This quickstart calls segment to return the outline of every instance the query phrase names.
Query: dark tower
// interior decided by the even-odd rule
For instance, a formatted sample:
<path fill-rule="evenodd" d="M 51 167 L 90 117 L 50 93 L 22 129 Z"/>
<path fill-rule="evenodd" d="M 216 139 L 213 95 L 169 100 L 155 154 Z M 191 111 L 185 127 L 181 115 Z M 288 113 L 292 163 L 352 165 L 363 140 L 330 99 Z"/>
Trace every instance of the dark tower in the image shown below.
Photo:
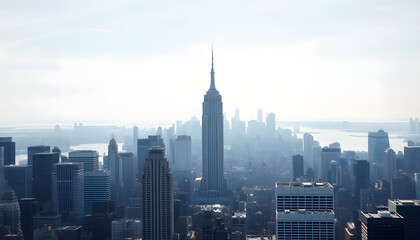
<path fill-rule="evenodd" d="M 210 88 L 204 97 L 203 105 L 202 126 L 202 136 L 203 174 L 201 184 L 201 191 L 206 196 L 215 196 L 222 195 L 226 190 L 226 181 L 224 177 L 223 144 L 223 107 L 222 98 L 215 86 L 213 59 L 213 49 L 212 52 L 212 57 L 211 80 Z"/>

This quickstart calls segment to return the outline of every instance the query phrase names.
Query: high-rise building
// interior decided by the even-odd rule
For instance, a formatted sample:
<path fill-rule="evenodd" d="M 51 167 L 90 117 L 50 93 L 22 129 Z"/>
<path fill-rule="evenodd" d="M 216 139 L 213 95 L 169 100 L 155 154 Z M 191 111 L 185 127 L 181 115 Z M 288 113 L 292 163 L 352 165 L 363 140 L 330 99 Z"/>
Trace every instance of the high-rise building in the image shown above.
<path fill-rule="evenodd" d="M 322 181 L 328 181 L 328 177 L 329 167 L 332 160 L 338 161 L 341 157 L 341 148 L 329 147 L 326 147 L 322 148 L 320 165 L 319 168 L 319 175 Z"/>
<path fill-rule="evenodd" d="M 174 143 L 175 145 L 174 147 L 175 157 L 173 166 L 171 166 L 171 170 L 175 172 L 191 172 L 192 168 L 192 157 L 191 140 L 191 136 L 181 135 L 176 138 Z"/>
<path fill-rule="evenodd" d="M 21 231 L 20 214 L 20 210 L 19 203 L 17 197 L 13 191 L 7 191 L 5 192 L 4 192 L 0 200 L 0 216 L 2 216 L 3 220 L 1 224 L 3 226 L 9 226 L 10 228 L 10 233 L 15 234 L 19 233 Z"/>
<path fill-rule="evenodd" d="M 107 168 L 110 172 L 111 176 L 111 184 L 113 185 L 117 185 L 121 186 L 123 185 L 122 178 L 122 163 L 119 155 L 118 154 L 118 146 L 114 138 L 112 138 L 108 146 L 108 164 Z"/>
<path fill-rule="evenodd" d="M 21 224 L 21 229 L 23 233 L 25 240 L 33 240 L 33 216 L 37 214 L 39 210 L 39 206 L 37 200 L 33 198 L 22 198 L 19 202 L 20 210 L 21 216 L 20 214 Z"/>
<path fill-rule="evenodd" d="M 293 177 L 292 181 L 295 181 L 299 178 L 303 176 L 304 176 L 304 157 L 300 155 L 297 155 L 293 156 Z"/>
<path fill-rule="evenodd" d="M 308 165 L 313 167 L 313 159 L 312 161 L 313 154 L 312 150 L 314 145 L 314 139 L 312 135 L 308 133 L 304 133 L 303 138 L 303 156 L 307 164 Z"/>
<path fill-rule="evenodd" d="M 174 226 L 174 204 L 172 183 L 172 174 L 169 167 L 169 162 L 165 157 L 164 148 L 154 148 L 149 151 L 149 155 L 145 162 L 144 169 L 142 176 L 142 214 L 143 236 L 143 240 L 170 240 L 172 237 Z"/>
<path fill-rule="evenodd" d="M 395 153 L 391 148 L 389 148 L 385 150 L 384 155 L 383 168 L 383 172 L 382 176 L 384 180 L 390 180 L 393 176 L 395 170 L 396 172 Z"/>
<path fill-rule="evenodd" d="M 50 152 L 50 146 L 40 145 L 36 145 L 38 146 L 29 146 L 27 149 L 28 166 L 33 164 L 33 155 L 37 153 L 46 153 Z"/>
<path fill-rule="evenodd" d="M 335 215 L 333 211 L 334 207 L 334 190 L 332 185 L 328 182 L 318 183 L 313 183 L 306 182 L 302 183 L 276 183 L 276 231 L 277 239 L 335 239 L 334 219 Z"/>
<path fill-rule="evenodd" d="M 355 193 L 355 200 L 358 205 L 360 204 L 360 191 L 369 187 L 369 162 L 366 160 L 354 160 L 353 163 L 353 175 L 355 179 L 354 189 Z"/>
<path fill-rule="evenodd" d="M 409 175 L 405 173 L 404 172 L 401 176 L 397 177 L 391 179 L 391 199 L 415 199 L 414 184 L 413 178 Z"/>
<path fill-rule="evenodd" d="M 404 161 L 403 165 L 404 167 L 404 171 L 408 173 L 416 173 L 420 172 L 420 146 L 408 146 L 404 147 Z"/>
<path fill-rule="evenodd" d="M 387 211 L 369 212 L 365 212 L 361 211 L 359 216 L 361 223 L 361 240 L 397 240 L 404 239 L 404 218 L 397 213 L 391 213 Z"/>
<path fill-rule="evenodd" d="M 274 113 L 267 113 L 266 118 L 266 122 L 267 136 L 270 137 L 275 137 L 276 125 L 276 118 Z"/>
<path fill-rule="evenodd" d="M 112 221 L 112 240 L 116 240 L 135 239 L 140 239 L 142 235 L 142 223 L 140 220 L 124 219 L 120 219 L 118 220 Z"/>
<path fill-rule="evenodd" d="M 137 149 L 138 133 L 138 128 L 139 127 L 135 126 L 133 128 L 133 152 L 136 157 L 137 155 Z"/>
<path fill-rule="evenodd" d="M 373 163 L 382 164 L 384 155 L 384 151 L 390 147 L 388 133 L 381 129 L 377 132 L 369 132 L 368 137 L 368 159 L 371 164 Z"/>
<path fill-rule="evenodd" d="M 223 106 L 222 97 L 215 86 L 215 76 L 213 64 L 213 50 L 212 52 L 212 57 L 211 80 L 210 89 L 206 92 L 203 103 L 202 126 L 202 149 L 203 159 L 202 170 L 201 191 L 203 195 L 213 194 L 214 195 L 223 195 L 226 190 L 226 181 L 224 177 L 224 150 L 223 127 Z"/>
<path fill-rule="evenodd" d="M 15 142 L 13 142 L 11 137 L 0 137 L 0 147 L 3 147 L 4 155 L 4 165 L 15 165 L 15 156 L 16 152 L 15 148 Z"/>
<path fill-rule="evenodd" d="M 140 178 L 142 170 L 143 172 L 145 159 L 147 158 L 150 148 L 155 147 L 160 147 L 165 148 L 165 145 L 161 136 L 157 135 L 150 135 L 152 136 L 148 136 L 148 138 L 144 139 L 138 139 L 137 144 L 137 156 L 138 166 L 139 178 L 142 179 Z"/>
<path fill-rule="evenodd" d="M 263 123 L 263 111 L 260 107 L 258 110 L 258 123 Z"/>
<path fill-rule="evenodd" d="M 414 177 L 415 185 L 415 191 L 416 199 L 419 200 L 420 200 L 420 173 L 415 173 Z"/>
<path fill-rule="evenodd" d="M 11 165 L 9 166 L 5 166 L 4 169 L 4 174 L 6 182 L 7 187 L 8 187 L 14 190 L 18 198 L 18 199 L 31 197 L 32 195 L 32 167 L 30 166 Z"/>
<path fill-rule="evenodd" d="M 62 222 L 73 222 L 77 223 L 81 221 L 84 215 L 84 180 L 83 163 L 66 162 L 68 163 L 58 163 L 53 165 L 52 183 L 53 201 L 53 209 L 57 212 L 62 215 Z"/>
<path fill-rule="evenodd" d="M 315 179 L 319 179 L 320 175 L 320 171 L 319 168 L 321 164 L 321 160 L 322 148 L 319 146 L 313 146 L 312 151 L 312 158 L 314 174 Z"/>
<path fill-rule="evenodd" d="M 417 239 L 420 235 L 420 201 L 414 200 L 402 200 L 398 199 L 394 200 L 388 199 L 388 211 L 392 213 L 397 213 L 404 218 L 404 224 L 405 238 L 406 240 Z M 404 238 L 399 238 L 402 239 Z"/>
<path fill-rule="evenodd" d="M 52 210 L 52 195 L 51 191 L 52 187 L 51 183 L 52 181 L 52 176 L 53 164 L 58 163 L 59 161 L 59 153 L 38 153 L 33 155 L 33 163 L 32 167 L 33 171 L 33 185 L 32 189 L 34 198 L 38 200 L 41 211 Z"/>
<path fill-rule="evenodd" d="M 69 157 L 68 161 L 71 162 L 78 163 L 82 163 L 83 165 L 84 172 L 89 172 L 98 171 L 98 152 L 93 150 L 77 150 L 75 151 L 69 152 Z"/>
<path fill-rule="evenodd" d="M 134 185 L 136 183 L 137 163 L 135 155 L 131 152 L 122 152 L 118 154 L 120 158 L 122 163 L 122 180 L 124 188 L 129 189 L 131 189 Z"/>
<path fill-rule="evenodd" d="M 4 147 L 0 146 L 0 194 L 2 195 L 4 193 L 6 185 L 5 181 L 4 166 Z"/>
<path fill-rule="evenodd" d="M 109 171 L 97 171 L 93 172 L 88 172 L 84 173 L 84 210 L 85 214 L 92 214 L 92 207 L 93 203 L 98 202 L 107 202 L 111 200 L 111 192 L 110 175 Z"/>

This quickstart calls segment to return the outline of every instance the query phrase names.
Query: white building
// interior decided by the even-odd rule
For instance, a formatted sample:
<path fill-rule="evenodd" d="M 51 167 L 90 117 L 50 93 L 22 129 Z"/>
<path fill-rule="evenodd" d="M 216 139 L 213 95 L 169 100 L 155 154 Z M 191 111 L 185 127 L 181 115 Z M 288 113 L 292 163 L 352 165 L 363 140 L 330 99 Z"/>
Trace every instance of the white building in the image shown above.
<path fill-rule="evenodd" d="M 335 215 L 333 211 L 334 207 L 334 190 L 332 185 L 328 182 L 316 183 L 311 183 L 307 182 L 301 183 L 294 182 L 292 183 L 276 183 L 276 233 L 278 240 L 283 239 L 334 239 L 335 234 L 334 229 L 334 221 Z"/>
<path fill-rule="evenodd" d="M 278 210 L 276 215 L 277 225 L 277 240 L 286 239 L 310 239 L 315 240 L 319 239 L 328 240 L 334 240 L 335 238 L 334 222 L 335 216 L 334 212 L 332 210 L 320 211 L 315 211 L 299 210 L 295 211 L 285 210 Z"/>

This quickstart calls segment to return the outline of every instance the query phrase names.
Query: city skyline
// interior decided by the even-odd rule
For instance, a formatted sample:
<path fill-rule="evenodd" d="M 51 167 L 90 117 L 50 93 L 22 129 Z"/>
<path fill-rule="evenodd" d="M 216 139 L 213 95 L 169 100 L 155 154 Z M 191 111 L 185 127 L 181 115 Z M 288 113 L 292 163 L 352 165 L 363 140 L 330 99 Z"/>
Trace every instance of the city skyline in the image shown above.
<path fill-rule="evenodd" d="M 28 8 L 16 3 L 6 3 L 0 17 L 4 23 L 0 27 L 4 33 L 0 38 L 1 62 L 4 67 L 0 74 L 1 83 L 0 100 L 11 103 L 2 106 L 2 111 L 11 113 L 3 116 L 0 124 L 23 121 L 121 121 L 131 123 L 172 122 L 200 115 L 201 92 L 207 88 L 206 76 L 209 50 L 213 41 L 218 62 L 218 85 L 225 95 L 225 110 L 231 117 L 238 106 L 244 120 L 256 119 L 258 108 L 263 108 L 264 113 L 275 112 L 278 120 L 393 121 L 420 115 L 420 110 L 412 109 L 410 102 L 415 102 L 420 73 L 416 69 L 418 62 L 418 3 L 412 0 L 403 3 L 383 2 L 325 2 L 316 4 L 306 1 L 298 3 L 282 1 L 265 4 L 242 2 L 240 12 L 234 12 L 238 4 L 217 2 L 191 4 L 180 2 L 164 5 L 127 1 L 116 5 L 109 2 L 82 4 L 51 4 L 42 1 L 27 4 Z M 151 104 L 149 100 L 156 92 L 160 97 Z M 7 24 L 7 19 L 14 19 L 13 24 Z M 113 109 L 113 114 L 106 114 L 108 109 Z"/>

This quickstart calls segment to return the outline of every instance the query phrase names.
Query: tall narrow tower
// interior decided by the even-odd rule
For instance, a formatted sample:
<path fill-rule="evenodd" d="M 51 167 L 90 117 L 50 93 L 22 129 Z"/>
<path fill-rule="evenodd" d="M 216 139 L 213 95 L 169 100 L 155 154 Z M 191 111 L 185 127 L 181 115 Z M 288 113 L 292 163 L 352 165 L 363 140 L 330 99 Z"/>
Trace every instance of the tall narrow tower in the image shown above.
<path fill-rule="evenodd" d="M 165 157 L 165 153 L 163 148 L 153 148 L 149 150 L 149 154 L 144 163 L 144 170 L 142 176 L 142 214 L 143 236 L 143 240 L 171 240 L 174 227 L 173 188 L 172 173 L 170 170 L 168 161 Z"/>
<path fill-rule="evenodd" d="M 223 194 L 226 190 L 226 181 L 224 177 L 223 136 L 223 107 L 222 98 L 215 86 L 214 70 L 213 63 L 213 49 L 212 52 L 212 57 L 211 80 L 210 88 L 204 96 L 202 122 L 202 137 L 203 171 L 201 185 L 201 192 L 206 196 L 218 196 Z"/>

